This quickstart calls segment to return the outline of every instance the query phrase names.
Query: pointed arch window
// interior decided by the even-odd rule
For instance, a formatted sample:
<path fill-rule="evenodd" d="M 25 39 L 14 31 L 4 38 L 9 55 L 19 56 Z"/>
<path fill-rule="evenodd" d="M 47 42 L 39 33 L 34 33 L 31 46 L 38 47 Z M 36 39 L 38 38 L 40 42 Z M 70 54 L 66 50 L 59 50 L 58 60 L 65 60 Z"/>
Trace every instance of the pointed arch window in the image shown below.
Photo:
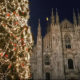
<path fill-rule="evenodd" d="M 66 49 L 71 49 L 71 40 L 69 36 L 65 36 L 65 45 Z"/>
<path fill-rule="evenodd" d="M 45 65 L 50 65 L 50 58 L 47 54 L 45 57 Z"/>
<path fill-rule="evenodd" d="M 68 68 L 70 69 L 74 69 L 73 60 L 72 59 L 68 59 Z"/>

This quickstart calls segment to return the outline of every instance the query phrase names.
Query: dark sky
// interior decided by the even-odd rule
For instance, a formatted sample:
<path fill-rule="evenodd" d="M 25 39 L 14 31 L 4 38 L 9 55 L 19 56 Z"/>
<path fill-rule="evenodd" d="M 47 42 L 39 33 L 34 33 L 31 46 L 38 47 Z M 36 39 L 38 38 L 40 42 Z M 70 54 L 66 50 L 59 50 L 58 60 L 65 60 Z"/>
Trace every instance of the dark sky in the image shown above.
<path fill-rule="evenodd" d="M 42 30 L 42 35 L 44 36 L 46 29 L 47 25 L 46 27 L 47 22 L 45 18 L 48 17 L 50 18 L 51 14 L 52 8 L 54 9 L 54 15 L 57 7 L 60 18 L 60 21 L 64 20 L 66 18 L 72 22 L 72 18 L 74 18 L 72 16 L 73 12 L 73 8 L 74 8 L 76 13 L 77 13 L 77 9 L 78 7 L 80 11 L 80 0 L 30 0 L 30 8 L 31 14 L 30 12 L 31 19 L 30 17 L 30 22 L 32 29 L 32 33 L 33 31 L 34 38 L 36 38 L 37 32 L 38 20 L 40 17 Z"/>

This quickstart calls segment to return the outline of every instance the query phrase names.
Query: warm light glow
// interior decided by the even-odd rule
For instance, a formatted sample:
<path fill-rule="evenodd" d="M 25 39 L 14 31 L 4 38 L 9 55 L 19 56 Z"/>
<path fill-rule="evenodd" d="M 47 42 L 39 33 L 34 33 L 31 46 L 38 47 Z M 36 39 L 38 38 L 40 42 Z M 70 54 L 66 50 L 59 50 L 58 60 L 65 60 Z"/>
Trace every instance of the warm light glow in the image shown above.
<path fill-rule="evenodd" d="M 3 36 L 1 37 L 0 37 L 0 41 L 4 41 L 2 42 L 0 42 L 0 44 L 3 46 L 0 46 L 0 57 L 1 67 L 4 63 L 5 64 L 9 65 L 7 67 L 7 69 L 5 69 L 7 74 L 6 76 L 11 75 L 12 77 L 12 79 L 16 80 L 16 78 L 14 74 L 17 73 L 18 76 L 20 80 L 22 80 L 29 79 L 30 77 L 30 55 L 32 48 L 33 44 L 32 33 L 31 35 L 31 30 L 28 24 L 27 25 L 30 16 L 29 13 L 29 1 L 27 0 L 13 0 L 11 1 L 7 0 L 3 0 L 1 4 L 0 2 L 0 18 L 1 20 L 0 25 L 0 29 L 2 29 L 5 31 L 0 32 L 0 36 Z M 13 69 L 14 73 L 13 75 L 11 72 L 11 71 L 14 66 L 15 69 Z M 16 73 L 15 71 L 16 70 Z"/>
<path fill-rule="evenodd" d="M 46 21 L 48 21 L 49 20 L 47 16 Z"/>

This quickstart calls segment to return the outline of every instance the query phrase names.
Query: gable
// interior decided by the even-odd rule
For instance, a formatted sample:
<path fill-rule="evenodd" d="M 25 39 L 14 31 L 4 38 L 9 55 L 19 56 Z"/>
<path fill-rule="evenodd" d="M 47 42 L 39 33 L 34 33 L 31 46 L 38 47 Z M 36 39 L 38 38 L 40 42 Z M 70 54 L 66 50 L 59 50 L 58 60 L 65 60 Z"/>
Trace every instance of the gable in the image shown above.
<path fill-rule="evenodd" d="M 73 30 L 74 27 L 72 23 L 66 19 L 60 23 L 62 24 L 60 25 L 63 30 Z"/>

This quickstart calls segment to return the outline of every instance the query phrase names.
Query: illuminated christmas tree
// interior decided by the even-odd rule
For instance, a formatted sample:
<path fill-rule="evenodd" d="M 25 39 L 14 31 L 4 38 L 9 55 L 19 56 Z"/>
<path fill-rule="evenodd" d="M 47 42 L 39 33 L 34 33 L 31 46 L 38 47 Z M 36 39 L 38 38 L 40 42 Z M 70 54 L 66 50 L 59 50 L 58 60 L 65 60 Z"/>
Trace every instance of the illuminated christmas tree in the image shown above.
<path fill-rule="evenodd" d="M 33 41 L 30 27 L 28 25 L 28 21 L 30 16 L 29 15 L 30 10 L 29 9 L 29 1 L 27 0 L 0 0 L 0 73 L 1 79 L 5 78 L 9 80 L 9 79 L 12 80 L 22 80 L 29 79 L 30 77 L 30 56 L 32 52 Z"/>

